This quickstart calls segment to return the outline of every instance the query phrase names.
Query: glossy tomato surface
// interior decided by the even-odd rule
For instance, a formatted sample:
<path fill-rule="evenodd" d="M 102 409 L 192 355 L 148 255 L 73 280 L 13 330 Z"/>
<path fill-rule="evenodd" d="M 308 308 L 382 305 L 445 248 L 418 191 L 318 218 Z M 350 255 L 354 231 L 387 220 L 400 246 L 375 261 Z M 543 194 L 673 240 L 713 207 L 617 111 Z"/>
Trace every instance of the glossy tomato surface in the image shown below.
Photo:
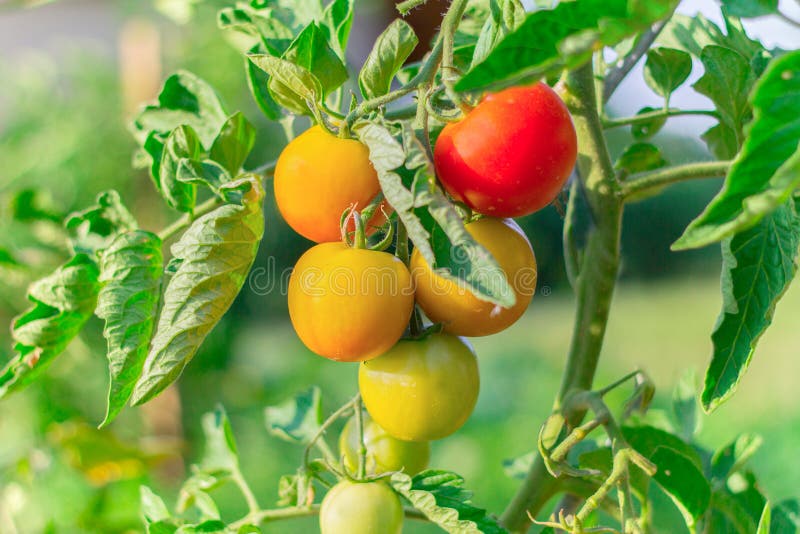
<path fill-rule="evenodd" d="M 420 472 L 428 466 L 430 455 L 430 444 L 426 442 L 414 442 L 400 440 L 390 435 L 380 426 L 365 415 L 364 420 L 364 442 L 366 449 L 366 465 L 368 473 L 378 474 L 387 472 L 400 471 L 412 476 Z M 348 470 L 352 473 L 357 472 L 358 464 L 359 437 L 354 416 L 346 423 L 339 440 L 340 453 Z"/>
<path fill-rule="evenodd" d="M 383 482 L 358 482 L 342 481 L 329 490 L 321 504 L 319 521 L 322 534 L 398 534 L 402 531 L 403 517 L 403 507 L 396 493 Z"/>
<path fill-rule="evenodd" d="M 352 248 L 341 242 L 319 244 L 306 251 L 297 262 L 289 280 L 288 291 L 288 304 L 291 321 L 299 337 L 310 350 L 322 356 L 339 361 L 361 361 L 378 356 L 393 346 L 406 329 L 414 304 L 413 285 L 409 271 L 403 263 L 393 255 L 384 252 Z"/>
<path fill-rule="evenodd" d="M 468 342 L 462 338 L 440 333 L 431 335 L 419 340 L 402 340 L 386 353 L 377 358 L 362 363 L 359 368 L 359 388 L 366 408 L 373 420 L 394 437 L 407 441 L 430 441 L 443 438 L 458 430 L 470 416 L 477 401 L 479 390 L 479 376 L 476 356 Z"/>
<path fill-rule="evenodd" d="M 566 107 L 557 94 L 543 82 L 531 86 L 513 87 L 487 96 L 459 122 L 447 124 L 437 139 L 434 152 L 435 167 L 440 180 L 445 188 L 455 199 L 463 202 L 479 213 L 499 217 L 518 217 L 537 211 L 552 202 L 564 186 L 575 164 L 577 155 L 577 138 L 571 118 Z"/>
<path fill-rule="evenodd" d="M 279 156 L 274 175 L 274 192 L 277 206 L 284 219 L 296 232 L 313 241 L 320 242 L 340 241 L 340 219 L 345 209 L 352 205 L 359 209 L 364 209 L 380 191 L 377 175 L 369 159 L 369 152 L 366 146 L 357 140 L 339 138 L 329 133 L 319 126 L 313 126 L 290 142 Z M 379 225 L 382 220 L 372 222 Z"/>
<path fill-rule="evenodd" d="M 415 250 L 411 256 L 410 268 L 415 282 L 417 302 L 433 322 L 442 323 L 445 332 L 469 337 L 490 335 L 503 330 L 518 320 L 526 310 L 535 292 L 537 279 L 537 267 L 533 249 L 521 228 L 512 219 L 498 219 L 486 217 L 466 225 L 467 231 L 490 252 L 504 272 L 516 295 L 516 304 L 509 308 L 502 308 L 478 298 L 463 285 L 446 279 L 434 273 L 419 252 Z"/>

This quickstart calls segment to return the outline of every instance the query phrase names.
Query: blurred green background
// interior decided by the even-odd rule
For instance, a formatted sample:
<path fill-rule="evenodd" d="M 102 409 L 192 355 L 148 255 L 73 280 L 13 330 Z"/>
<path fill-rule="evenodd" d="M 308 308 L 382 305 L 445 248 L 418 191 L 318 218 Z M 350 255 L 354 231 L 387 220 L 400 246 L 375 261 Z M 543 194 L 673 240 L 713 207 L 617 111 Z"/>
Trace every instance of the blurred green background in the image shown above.
<path fill-rule="evenodd" d="M 243 469 L 263 506 L 276 502 L 278 476 L 294 472 L 303 451 L 266 434 L 262 409 L 314 384 L 322 387 L 326 411 L 335 409 L 356 391 L 356 366 L 319 359 L 300 344 L 287 319 L 285 297 L 278 288 L 263 292 L 264 277 L 253 278 L 181 378 L 179 385 L 143 409 L 127 410 L 108 430 L 95 430 L 105 411 L 105 347 L 98 319 L 64 353 L 41 381 L 0 404 L 0 532 L 121 532 L 141 530 L 138 508 L 138 485 L 150 484 L 172 504 L 181 481 L 202 450 L 200 416 L 220 402 L 228 410 L 239 444 Z M 216 86 L 230 110 L 241 109 L 259 128 L 258 144 L 249 163 L 254 167 L 275 157 L 283 141 L 278 129 L 260 116 L 246 89 L 240 56 L 215 26 L 215 2 L 158 1 L 154 2 L 68 2 L 20 12 L 0 6 L 0 63 L 0 318 L 4 325 L 25 308 L 25 286 L 61 262 L 66 252 L 59 220 L 68 212 L 88 206 L 99 191 L 115 187 L 146 229 L 157 229 L 177 216 L 163 208 L 146 175 L 130 167 L 134 144 L 125 127 L 138 102 L 154 97 L 163 76 L 177 68 L 190 69 Z M 657 198 L 631 206 L 626 215 L 622 280 L 612 314 L 597 384 L 605 384 L 634 369 L 643 368 L 659 386 L 654 409 L 668 412 L 672 386 L 690 369 L 701 377 L 710 353 L 710 333 L 720 307 L 718 248 L 675 254 L 668 247 L 720 186 L 718 181 L 676 186 Z M 503 474 L 502 460 L 530 452 L 557 389 L 571 331 L 573 299 L 563 271 L 559 210 L 552 207 L 521 221 L 535 248 L 540 267 L 540 290 L 524 319 L 500 336 L 474 340 L 481 364 L 482 390 L 476 411 L 462 431 L 433 445 L 433 466 L 464 474 L 478 504 L 499 513 L 519 483 Z M 699 441 L 714 449 L 745 432 L 761 433 L 766 443 L 752 461 L 766 492 L 774 501 L 796 494 L 800 471 L 795 457 L 800 443 L 800 395 L 796 388 L 800 288 L 794 287 L 779 305 L 775 324 L 762 341 L 752 367 L 735 398 L 712 415 L 702 417 Z M 268 198 L 266 232 L 255 267 L 280 274 L 310 245 L 283 224 Z M 352 59 L 357 65 L 386 17 L 374 3 L 363 1 L 354 28 Z M 692 129 L 693 138 L 669 129 L 655 138 L 671 163 L 709 158 Z M 222 489 L 223 516 L 234 519 L 246 511 L 233 490 Z M 276 524 L 271 532 L 314 532 L 314 519 Z M 610 136 L 612 152 L 619 153 L 631 139 L 621 129 Z M 10 357 L 9 329 L 0 329 L 0 361 Z M 411 523 L 406 532 L 434 532 L 430 527 Z M 643 95 L 641 105 L 656 102 L 654 95 Z M 639 81 L 627 91 L 646 91 Z"/>

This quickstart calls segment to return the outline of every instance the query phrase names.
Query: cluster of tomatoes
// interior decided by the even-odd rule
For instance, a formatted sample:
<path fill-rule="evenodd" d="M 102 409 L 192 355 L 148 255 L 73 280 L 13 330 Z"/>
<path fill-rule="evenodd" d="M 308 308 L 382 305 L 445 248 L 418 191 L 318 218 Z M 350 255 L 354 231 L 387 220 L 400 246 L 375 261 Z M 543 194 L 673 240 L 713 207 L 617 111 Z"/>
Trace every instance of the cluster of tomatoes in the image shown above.
<path fill-rule="evenodd" d="M 316 125 L 289 143 L 278 159 L 274 182 L 276 202 L 283 217 L 297 232 L 318 243 L 299 258 L 288 284 L 288 302 L 291 321 L 300 339 L 310 350 L 332 360 L 359 363 L 359 390 L 369 416 L 363 430 L 370 474 L 402 470 L 411 475 L 427 467 L 431 441 L 443 438 L 458 430 L 472 413 L 480 390 L 477 358 L 466 337 L 491 335 L 505 329 L 522 316 L 532 297 L 536 286 L 536 262 L 530 242 L 512 218 L 529 214 L 551 203 L 564 186 L 576 161 L 576 133 L 565 105 L 551 88 L 542 83 L 508 89 L 488 96 L 459 122 L 447 124 L 433 147 L 437 177 L 450 196 L 475 212 L 465 229 L 494 256 L 516 295 L 516 305 L 504 309 L 476 297 L 462 285 L 444 278 L 432 270 L 416 249 L 407 264 L 392 253 L 367 248 L 364 228 L 386 224 L 386 212 L 380 210 L 363 224 L 356 214 L 342 222 L 342 214 L 354 206 L 367 206 L 381 191 L 367 147 L 356 139 L 338 137 Z M 333 488 L 322 503 L 321 520 L 323 532 L 399 532 L 403 513 L 398 497 L 384 483 L 347 481 Z M 345 467 L 353 471 L 358 463 L 359 437 L 352 422 L 345 427 L 340 442 Z M 416 304 L 437 327 L 419 335 L 407 335 Z M 382 503 L 371 511 L 370 502 Z"/>

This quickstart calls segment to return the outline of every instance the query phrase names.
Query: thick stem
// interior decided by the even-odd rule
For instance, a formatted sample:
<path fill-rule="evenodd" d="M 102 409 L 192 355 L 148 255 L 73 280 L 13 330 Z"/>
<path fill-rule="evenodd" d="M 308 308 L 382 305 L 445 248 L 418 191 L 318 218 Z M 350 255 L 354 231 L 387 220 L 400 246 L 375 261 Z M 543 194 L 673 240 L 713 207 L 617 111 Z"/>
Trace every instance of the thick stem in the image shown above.
<path fill-rule="evenodd" d="M 621 191 L 623 198 L 629 201 L 636 200 L 630 197 L 647 191 L 683 181 L 694 179 L 717 177 L 726 175 L 731 165 L 732 161 L 711 161 L 686 164 L 649 171 L 630 176 L 623 186 Z"/>
<path fill-rule="evenodd" d="M 588 63 L 566 76 L 566 102 L 572 114 L 579 140 L 578 166 L 589 206 L 592 211 L 594 226 L 590 231 L 576 278 L 577 306 L 572 340 L 560 391 L 556 400 L 556 408 L 560 407 L 565 396 L 573 390 L 587 390 L 591 388 L 599 357 L 618 271 L 621 222 L 623 209 L 613 168 L 606 144 L 597 105 L 592 66 Z M 515 532 L 525 531 L 531 523 L 528 514 L 536 514 L 544 503 L 558 490 L 558 482 L 549 475 L 541 457 L 537 457 L 522 485 L 501 517 L 507 528 Z M 569 426 L 578 426 L 585 413 L 585 409 L 565 414 Z"/>
<path fill-rule="evenodd" d="M 467 6 L 467 0 L 453 0 L 442 22 L 441 31 L 443 46 L 442 60 L 441 64 L 442 76 L 442 81 L 444 85 L 448 96 L 455 105 L 465 111 L 469 111 L 465 107 L 461 98 L 455 90 L 455 82 L 458 77 L 454 63 L 454 47 L 455 33 Z"/>

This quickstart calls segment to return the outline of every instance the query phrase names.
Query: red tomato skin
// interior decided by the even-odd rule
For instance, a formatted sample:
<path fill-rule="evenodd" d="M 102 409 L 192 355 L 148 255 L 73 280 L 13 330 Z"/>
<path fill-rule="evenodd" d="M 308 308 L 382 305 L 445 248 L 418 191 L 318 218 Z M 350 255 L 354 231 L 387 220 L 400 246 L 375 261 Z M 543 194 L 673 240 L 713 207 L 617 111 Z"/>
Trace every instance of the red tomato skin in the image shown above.
<path fill-rule="evenodd" d="M 551 203 L 563 188 L 575 164 L 577 156 L 577 139 L 575 129 L 566 106 L 556 93 L 542 82 L 529 86 L 513 87 L 487 96 L 460 121 L 446 125 L 437 140 L 434 151 L 435 167 L 441 183 L 452 197 L 480 213 L 496 217 L 519 217 L 535 212 Z"/>

